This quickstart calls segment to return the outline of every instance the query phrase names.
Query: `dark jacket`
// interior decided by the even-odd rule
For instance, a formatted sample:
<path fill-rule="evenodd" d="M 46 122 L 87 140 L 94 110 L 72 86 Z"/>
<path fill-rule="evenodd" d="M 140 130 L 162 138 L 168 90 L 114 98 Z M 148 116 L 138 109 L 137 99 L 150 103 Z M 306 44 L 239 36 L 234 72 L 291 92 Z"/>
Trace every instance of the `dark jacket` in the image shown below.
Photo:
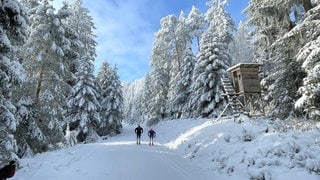
<path fill-rule="evenodd" d="M 141 135 L 143 132 L 143 128 L 139 126 L 136 128 L 135 129 L 135 133 L 139 135 Z"/>
<path fill-rule="evenodd" d="M 0 180 L 5 180 L 6 178 L 10 178 L 14 176 L 16 167 L 15 162 L 16 161 L 11 161 L 8 165 L 4 166 L 1 170 L 0 168 Z"/>
<path fill-rule="evenodd" d="M 156 136 L 156 132 L 152 129 L 151 128 L 148 132 L 148 136 L 151 138 L 155 137 Z"/>

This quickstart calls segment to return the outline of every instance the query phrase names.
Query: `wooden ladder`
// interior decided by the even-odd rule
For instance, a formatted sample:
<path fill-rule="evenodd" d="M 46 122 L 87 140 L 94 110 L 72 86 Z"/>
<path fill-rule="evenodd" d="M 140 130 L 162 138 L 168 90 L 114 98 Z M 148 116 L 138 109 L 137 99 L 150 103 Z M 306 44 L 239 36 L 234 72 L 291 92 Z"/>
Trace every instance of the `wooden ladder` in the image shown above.
<path fill-rule="evenodd" d="M 224 88 L 225 94 L 223 94 L 223 96 L 227 96 L 228 102 L 228 103 L 222 112 L 219 116 L 218 119 L 222 116 L 228 107 L 231 107 L 232 111 L 232 112 L 235 117 L 240 115 L 243 111 L 243 105 L 238 98 L 239 96 L 239 94 L 235 92 L 235 91 L 229 79 L 230 78 L 221 78 L 221 81 Z"/>

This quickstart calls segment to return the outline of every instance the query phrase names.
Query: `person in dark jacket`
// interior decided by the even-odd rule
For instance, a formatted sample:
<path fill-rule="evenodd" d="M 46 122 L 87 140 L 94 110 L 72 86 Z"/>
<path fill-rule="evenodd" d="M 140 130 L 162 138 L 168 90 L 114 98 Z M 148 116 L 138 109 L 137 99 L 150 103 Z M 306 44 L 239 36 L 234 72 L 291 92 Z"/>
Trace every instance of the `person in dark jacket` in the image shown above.
<path fill-rule="evenodd" d="M 137 137 L 137 144 L 141 144 L 141 134 L 143 133 L 143 129 L 142 126 L 141 128 L 139 124 L 137 128 L 135 128 L 135 132 Z"/>
<path fill-rule="evenodd" d="M 10 178 L 14 176 L 16 167 L 15 162 L 16 161 L 10 161 L 10 163 L 2 168 L 1 170 L 0 168 L 0 180 L 7 180 L 5 179 Z"/>
<path fill-rule="evenodd" d="M 156 132 L 151 128 L 148 132 L 148 136 L 150 140 L 149 141 L 149 145 L 154 145 L 154 141 L 153 140 L 156 136 Z"/>

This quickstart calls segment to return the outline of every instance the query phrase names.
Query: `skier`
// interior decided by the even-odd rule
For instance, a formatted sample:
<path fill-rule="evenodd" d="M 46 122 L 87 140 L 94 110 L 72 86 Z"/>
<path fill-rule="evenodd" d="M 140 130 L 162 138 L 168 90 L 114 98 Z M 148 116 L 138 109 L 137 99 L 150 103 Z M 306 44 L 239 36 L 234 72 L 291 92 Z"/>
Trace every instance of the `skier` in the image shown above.
<path fill-rule="evenodd" d="M 139 124 L 137 128 L 135 128 L 135 132 L 137 136 L 137 144 L 141 144 L 141 134 L 143 133 L 143 129 L 142 126 L 141 128 Z"/>
<path fill-rule="evenodd" d="M 154 142 L 153 141 L 154 137 L 156 137 L 156 132 L 151 128 L 148 132 L 148 137 L 150 138 L 149 143 L 150 147 L 151 145 L 154 146 Z"/>

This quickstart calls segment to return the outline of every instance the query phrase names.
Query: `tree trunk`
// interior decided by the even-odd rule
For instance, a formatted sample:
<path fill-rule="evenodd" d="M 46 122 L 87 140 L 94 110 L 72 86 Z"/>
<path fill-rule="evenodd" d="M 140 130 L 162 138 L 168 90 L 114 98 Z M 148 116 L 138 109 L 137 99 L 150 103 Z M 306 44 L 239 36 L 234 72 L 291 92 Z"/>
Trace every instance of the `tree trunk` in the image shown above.
<path fill-rule="evenodd" d="M 302 0 L 303 8 L 304 6 L 305 12 L 306 12 L 313 8 L 311 2 L 311 0 Z"/>
<path fill-rule="evenodd" d="M 39 102 L 40 94 L 42 88 L 43 76 L 44 74 L 42 70 L 40 73 L 40 75 L 37 86 L 36 91 L 36 103 L 38 103 Z"/>

